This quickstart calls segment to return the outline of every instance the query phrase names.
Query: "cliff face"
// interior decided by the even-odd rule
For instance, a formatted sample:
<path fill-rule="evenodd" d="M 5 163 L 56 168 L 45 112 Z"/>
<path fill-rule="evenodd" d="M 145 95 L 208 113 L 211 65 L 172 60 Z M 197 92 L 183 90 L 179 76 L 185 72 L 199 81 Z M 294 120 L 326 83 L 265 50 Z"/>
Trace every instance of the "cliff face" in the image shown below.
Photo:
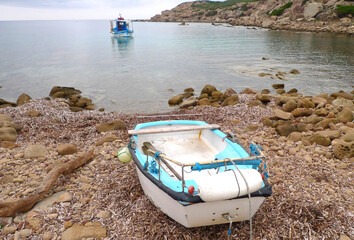
<path fill-rule="evenodd" d="M 249 2 L 232 0 L 224 2 L 214 2 L 202 1 L 182 3 L 171 10 L 167 10 L 151 18 L 150 21 L 161 22 L 209 22 L 228 23 L 234 25 L 256 26 L 265 28 L 310 31 L 321 31 L 354 34 L 353 15 L 352 17 L 354 5 L 353 1 L 333 0 L 296 0 L 292 1 L 282 0 L 266 0 Z"/>

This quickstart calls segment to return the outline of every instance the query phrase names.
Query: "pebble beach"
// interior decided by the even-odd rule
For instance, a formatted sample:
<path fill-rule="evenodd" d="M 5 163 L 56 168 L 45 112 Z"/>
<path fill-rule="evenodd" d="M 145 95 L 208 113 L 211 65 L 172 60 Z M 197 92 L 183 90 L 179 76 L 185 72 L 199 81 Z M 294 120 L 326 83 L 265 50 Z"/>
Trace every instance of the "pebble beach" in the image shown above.
<path fill-rule="evenodd" d="M 162 114 L 163 118 L 150 114 L 145 118 L 135 114 L 89 110 L 73 112 L 65 99 L 32 99 L 20 106 L 0 108 L 0 117 L 14 124 L 16 139 L 0 141 L 0 215 L 2 203 L 11 202 L 37 194 L 37 190 L 50 170 L 60 164 L 69 162 L 93 150 L 93 157 L 84 165 L 65 175 L 60 176 L 51 190 L 29 211 L 0 217 L 0 238 L 7 239 L 227 239 L 228 224 L 187 229 L 182 226 L 156 208 L 144 194 L 139 182 L 133 161 L 123 164 L 116 158 L 118 150 L 129 143 L 128 130 L 134 128 L 137 123 L 170 119 L 201 120 L 211 124 L 219 124 L 223 132 L 233 132 L 244 147 L 248 146 L 252 141 L 262 147 L 267 159 L 269 178 L 273 191 L 253 217 L 252 238 L 257 239 L 334 239 L 347 240 L 354 238 L 353 149 L 354 134 L 353 113 L 354 94 L 342 92 L 317 96 L 303 96 L 298 93 L 263 94 L 255 90 L 238 93 L 238 102 L 227 106 L 207 106 L 197 104 Z M 250 239 L 249 221 L 232 223 L 231 239 Z M 284 134 L 280 129 L 285 123 L 302 124 L 303 129 Z M 298 105 L 290 112 L 283 106 L 292 100 Z M 343 114 L 351 110 L 351 118 L 344 120 Z M 101 129 L 108 126 L 117 126 L 112 129 Z M 30 115 L 31 110 L 39 114 Z M 349 148 L 339 148 L 340 144 Z"/>

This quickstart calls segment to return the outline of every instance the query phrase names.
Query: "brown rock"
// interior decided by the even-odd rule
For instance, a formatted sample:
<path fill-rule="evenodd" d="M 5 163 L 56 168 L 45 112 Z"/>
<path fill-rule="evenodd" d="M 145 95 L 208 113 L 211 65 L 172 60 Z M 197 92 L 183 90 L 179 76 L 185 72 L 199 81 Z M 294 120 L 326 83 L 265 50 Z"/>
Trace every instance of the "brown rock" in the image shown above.
<path fill-rule="evenodd" d="M 212 102 L 211 105 L 213 107 L 221 107 L 221 105 L 217 102 Z"/>
<path fill-rule="evenodd" d="M 339 97 L 347 99 L 352 100 L 354 99 L 354 96 L 350 94 L 343 92 L 337 92 L 339 93 L 334 93 L 330 94 L 330 97 L 338 98 Z"/>
<path fill-rule="evenodd" d="M 309 140 L 311 144 L 315 143 L 319 145 L 325 146 L 329 146 L 331 144 L 331 140 L 328 138 L 322 135 L 316 133 L 310 137 Z"/>
<path fill-rule="evenodd" d="M 78 112 L 83 111 L 83 108 L 74 106 L 73 106 L 69 108 L 72 112 Z"/>
<path fill-rule="evenodd" d="M 292 111 L 292 115 L 295 117 L 309 116 L 312 115 L 313 111 L 311 108 L 296 108 L 296 109 Z"/>
<path fill-rule="evenodd" d="M 12 118 L 8 115 L 6 114 L 0 114 L 0 125 L 1 123 L 6 121 L 7 122 L 12 122 Z"/>
<path fill-rule="evenodd" d="M 221 99 L 223 95 L 223 93 L 219 91 L 213 91 L 211 94 L 212 99 L 217 100 Z"/>
<path fill-rule="evenodd" d="M 216 91 L 216 88 L 213 86 L 208 84 L 206 85 L 205 85 L 201 92 L 201 94 L 206 93 L 210 96 L 213 91 Z"/>
<path fill-rule="evenodd" d="M 284 89 L 284 84 L 274 84 L 271 86 L 275 89 Z"/>
<path fill-rule="evenodd" d="M 302 99 L 298 101 L 297 107 L 300 108 L 315 108 L 316 105 L 311 100 L 307 99 Z"/>
<path fill-rule="evenodd" d="M 300 73 L 297 69 L 293 69 L 289 72 L 292 74 L 300 74 Z"/>
<path fill-rule="evenodd" d="M 185 91 L 183 92 L 188 93 L 186 92 L 190 93 L 194 93 L 194 89 L 192 88 L 187 88 L 183 90 Z"/>
<path fill-rule="evenodd" d="M 209 99 L 207 98 L 203 98 L 199 100 L 198 99 L 197 105 L 200 106 L 210 105 L 211 103 Z"/>
<path fill-rule="evenodd" d="M 227 98 L 223 101 L 222 105 L 223 107 L 226 106 L 235 105 L 239 103 L 239 99 L 238 95 L 234 95 L 232 96 Z"/>
<path fill-rule="evenodd" d="M 276 90 L 277 95 L 278 94 L 282 94 L 285 93 L 285 90 L 283 89 L 280 89 Z"/>
<path fill-rule="evenodd" d="M 94 110 L 98 107 L 94 104 L 89 104 L 84 108 L 87 110 Z"/>
<path fill-rule="evenodd" d="M 270 90 L 266 89 L 262 89 L 261 92 L 261 94 L 269 94 L 270 92 Z"/>
<path fill-rule="evenodd" d="M 240 120 L 238 119 L 232 119 L 231 122 L 235 125 L 239 124 L 240 122 Z"/>
<path fill-rule="evenodd" d="M 333 118 L 326 118 L 316 124 L 315 127 L 316 128 L 321 128 L 325 129 L 328 128 L 330 123 L 332 123 L 336 124 L 337 122 L 337 120 Z"/>
<path fill-rule="evenodd" d="M 13 141 L 17 139 L 17 133 L 15 128 L 9 127 L 4 127 L 0 128 L 0 141 Z"/>
<path fill-rule="evenodd" d="M 83 108 L 84 108 L 93 102 L 91 101 L 93 100 L 91 100 L 87 98 L 80 98 L 77 103 L 76 106 Z"/>
<path fill-rule="evenodd" d="M 277 133 L 282 136 L 288 136 L 290 133 L 295 132 L 301 132 L 305 131 L 306 127 L 303 123 L 295 123 L 289 122 L 285 122 L 283 123 L 278 125 L 276 128 Z"/>
<path fill-rule="evenodd" d="M 297 103 L 293 100 L 291 100 L 289 101 L 284 104 L 283 103 L 282 109 L 286 112 L 291 112 L 297 108 Z"/>
<path fill-rule="evenodd" d="M 172 106 L 176 105 L 182 102 L 182 101 L 184 97 L 184 95 L 180 94 L 181 95 L 177 95 L 169 99 L 168 104 Z"/>
<path fill-rule="evenodd" d="M 327 117 L 328 113 L 327 109 L 323 108 L 319 108 L 321 109 L 317 109 L 315 112 L 316 115 L 325 117 L 326 115 Z"/>
<path fill-rule="evenodd" d="M 353 120 L 353 114 L 352 110 L 348 107 L 345 107 L 338 115 L 337 117 L 338 121 L 346 123 L 347 122 L 352 122 Z"/>
<path fill-rule="evenodd" d="M 234 95 L 238 95 L 237 94 L 232 88 L 229 88 L 224 92 L 223 97 L 225 99 Z"/>
<path fill-rule="evenodd" d="M 17 105 L 20 106 L 25 104 L 26 103 L 30 102 L 31 98 L 32 99 L 29 95 L 22 93 L 24 94 L 21 94 L 17 100 Z"/>
<path fill-rule="evenodd" d="M 295 88 L 293 88 L 291 89 L 286 93 L 292 94 L 290 93 L 296 93 L 299 91 Z"/>
<path fill-rule="evenodd" d="M 257 94 L 256 97 L 256 99 L 262 102 L 263 103 L 267 103 L 271 101 L 271 99 L 270 95 L 264 94 Z"/>
<path fill-rule="evenodd" d="M 30 110 L 25 113 L 25 114 L 30 117 L 37 117 L 41 115 L 41 112 L 36 110 Z"/>
<path fill-rule="evenodd" d="M 204 98 L 208 98 L 210 96 L 206 93 L 204 93 L 200 95 L 198 99 L 199 99 L 199 100 Z"/>
<path fill-rule="evenodd" d="M 66 155 L 73 154 L 77 152 L 77 147 L 73 144 L 62 144 L 57 147 L 57 151 L 59 155 Z"/>
<path fill-rule="evenodd" d="M 339 142 L 335 144 L 334 149 L 334 154 L 337 158 L 342 159 L 354 157 L 354 142 L 347 142 L 343 140 L 340 140 Z"/>
<path fill-rule="evenodd" d="M 243 90 L 242 93 L 247 94 L 255 94 L 259 93 L 257 90 L 249 88 L 247 88 Z"/>
<path fill-rule="evenodd" d="M 340 138 L 341 134 L 342 133 L 338 130 L 326 130 L 324 131 L 317 131 L 316 134 L 318 134 L 326 138 L 329 138 L 331 140 Z"/>
<path fill-rule="evenodd" d="M 289 120 L 293 118 L 292 114 L 287 112 L 285 112 L 279 109 L 274 109 L 273 112 L 275 116 L 276 117 L 280 119 L 287 120 Z"/>
<path fill-rule="evenodd" d="M 327 100 L 325 98 L 316 96 L 314 97 L 312 97 L 312 102 L 316 104 L 316 105 L 321 104 L 325 104 L 323 105 L 327 104 Z"/>
<path fill-rule="evenodd" d="M 9 141 L 1 141 L 0 147 L 1 146 L 3 148 L 11 149 L 19 147 L 19 145 L 13 142 Z"/>
<path fill-rule="evenodd" d="M 61 98 L 66 98 L 66 96 L 67 96 L 65 92 L 60 91 L 55 93 L 52 95 L 53 100 L 54 99 Z"/>
<path fill-rule="evenodd" d="M 198 101 L 196 98 L 192 97 L 189 98 L 185 100 L 181 103 L 180 108 L 186 108 L 196 106 Z"/>
<path fill-rule="evenodd" d="M 61 237 L 62 240 L 80 240 L 83 238 L 105 238 L 107 235 L 107 231 L 105 227 L 93 226 L 83 226 L 75 223 L 73 226 L 65 230 Z"/>
<path fill-rule="evenodd" d="M 24 158 L 27 159 L 37 158 L 44 157 L 46 156 L 47 152 L 46 148 L 44 146 L 37 144 L 33 145 L 30 145 L 26 147 L 24 154 Z"/>
<path fill-rule="evenodd" d="M 111 136 L 106 136 L 98 140 L 95 144 L 95 146 L 99 146 L 104 144 L 106 142 L 112 142 L 116 140 L 118 138 L 114 135 L 109 135 Z"/>
<path fill-rule="evenodd" d="M 106 123 L 104 123 L 96 125 L 96 128 L 99 133 L 104 132 L 106 132 L 116 130 L 122 130 L 126 128 L 124 121 L 120 120 L 114 120 L 114 121 Z"/>
<path fill-rule="evenodd" d="M 298 132 L 292 132 L 292 133 L 288 135 L 288 138 L 294 141 L 294 142 L 301 141 L 302 139 L 302 133 Z"/>
<path fill-rule="evenodd" d="M 247 105 L 249 106 L 247 107 L 251 107 L 260 106 L 262 105 L 262 102 L 258 100 L 253 100 L 249 101 Z"/>
<path fill-rule="evenodd" d="M 58 92 L 63 92 L 64 94 L 64 98 L 68 98 L 74 95 L 78 95 L 82 92 L 81 91 L 71 87 L 64 87 L 58 86 L 54 86 L 51 90 L 49 96 L 53 97 L 54 94 Z"/>
<path fill-rule="evenodd" d="M 336 107 L 352 107 L 354 105 L 353 102 L 353 101 L 346 99 L 342 98 L 338 98 L 338 99 L 333 100 L 331 104 Z"/>
<path fill-rule="evenodd" d="M 247 126 L 245 130 L 245 132 L 250 131 L 254 131 L 258 129 L 258 125 L 257 124 L 253 124 L 248 126 Z"/>

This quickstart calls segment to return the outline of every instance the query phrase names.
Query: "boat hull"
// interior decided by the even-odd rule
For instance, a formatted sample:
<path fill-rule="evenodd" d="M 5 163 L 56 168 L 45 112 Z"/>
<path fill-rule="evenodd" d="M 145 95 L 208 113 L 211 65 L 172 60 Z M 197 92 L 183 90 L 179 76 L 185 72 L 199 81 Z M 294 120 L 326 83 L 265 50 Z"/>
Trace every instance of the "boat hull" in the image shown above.
<path fill-rule="evenodd" d="M 112 32 L 111 35 L 113 37 L 117 37 L 121 38 L 126 37 L 132 37 L 133 35 L 133 33 L 131 32 L 125 31 L 123 32 Z"/>
<path fill-rule="evenodd" d="M 174 199 L 152 182 L 142 173 L 140 169 L 136 166 L 137 171 L 140 183 L 146 196 L 147 196 L 154 205 L 167 215 L 179 223 L 188 228 L 228 223 L 230 222 L 223 217 L 224 214 L 229 214 L 232 218 L 233 222 L 248 220 L 250 219 L 249 204 L 249 198 L 239 198 L 227 200 L 207 202 L 203 202 L 185 205 Z M 254 215 L 264 201 L 265 197 L 258 196 L 260 197 L 253 197 L 250 199 L 251 203 L 251 217 Z"/>

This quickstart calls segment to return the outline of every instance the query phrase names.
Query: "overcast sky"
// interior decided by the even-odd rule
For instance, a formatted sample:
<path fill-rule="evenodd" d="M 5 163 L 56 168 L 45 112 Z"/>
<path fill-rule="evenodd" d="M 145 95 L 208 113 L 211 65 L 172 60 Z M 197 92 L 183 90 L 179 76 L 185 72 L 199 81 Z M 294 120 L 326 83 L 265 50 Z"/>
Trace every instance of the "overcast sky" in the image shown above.
<path fill-rule="evenodd" d="M 53 20 L 60 19 L 112 19 L 117 17 L 121 13 L 126 19 L 147 19 L 167 9 L 171 9 L 181 3 L 193 0 L 0 0 L 0 20 L 42 20 L 49 19 Z"/>

